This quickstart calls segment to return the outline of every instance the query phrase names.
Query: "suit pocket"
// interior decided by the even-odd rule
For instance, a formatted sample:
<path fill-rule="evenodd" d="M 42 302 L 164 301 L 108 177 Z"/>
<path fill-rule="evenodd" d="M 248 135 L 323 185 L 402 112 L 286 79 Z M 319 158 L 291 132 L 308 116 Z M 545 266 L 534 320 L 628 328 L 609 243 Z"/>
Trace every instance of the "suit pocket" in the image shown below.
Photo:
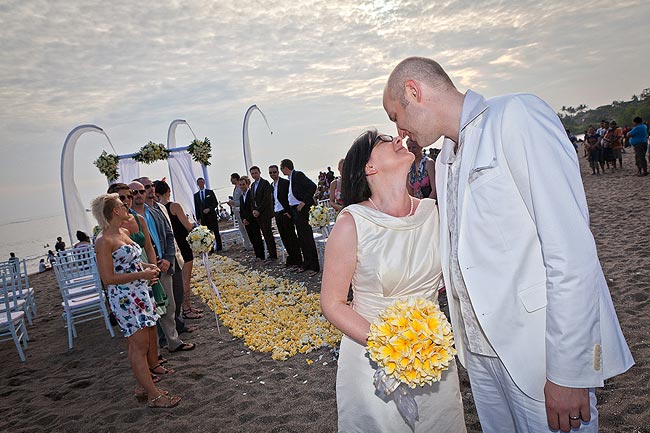
<path fill-rule="evenodd" d="M 469 174 L 468 180 L 468 184 L 471 189 L 475 189 L 489 181 L 497 177 L 501 174 L 501 170 L 499 166 L 496 165 L 496 160 L 493 160 L 489 165 L 477 167 L 471 170 Z"/>
<path fill-rule="evenodd" d="M 531 313 L 543 308 L 547 306 L 546 289 L 546 283 L 542 282 L 524 290 L 524 291 L 517 293 L 523 305 L 527 312 Z"/>

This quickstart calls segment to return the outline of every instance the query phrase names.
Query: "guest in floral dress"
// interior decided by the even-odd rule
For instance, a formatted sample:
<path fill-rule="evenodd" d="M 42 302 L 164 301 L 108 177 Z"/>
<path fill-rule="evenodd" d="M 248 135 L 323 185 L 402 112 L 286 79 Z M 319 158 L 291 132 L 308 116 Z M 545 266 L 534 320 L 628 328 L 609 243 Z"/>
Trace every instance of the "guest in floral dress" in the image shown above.
<path fill-rule="evenodd" d="M 424 155 L 422 149 L 416 142 L 409 138 L 407 141 L 407 145 L 409 152 L 413 153 L 415 157 L 414 161 L 411 166 L 408 176 L 407 189 L 410 195 L 417 198 L 429 198 L 436 199 L 435 183 L 433 179 L 435 179 L 435 165 L 433 160 Z"/>
<path fill-rule="evenodd" d="M 120 201 L 118 194 L 103 194 L 93 200 L 92 211 L 102 231 L 95 244 L 98 268 L 101 279 L 107 287 L 109 304 L 127 340 L 128 355 L 132 370 L 136 380 L 136 397 L 148 399 L 150 408 L 176 407 L 181 397 L 174 397 L 154 386 L 148 365 L 157 361 L 157 337 L 155 325 L 159 317 L 154 308 L 151 295 L 150 284 L 155 283 L 160 272 L 156 265 L 145 263 L 141 259 L 142 249 L 130 239 L 128 230 L 120 227 L 130 216 L 126 205 Z"/>

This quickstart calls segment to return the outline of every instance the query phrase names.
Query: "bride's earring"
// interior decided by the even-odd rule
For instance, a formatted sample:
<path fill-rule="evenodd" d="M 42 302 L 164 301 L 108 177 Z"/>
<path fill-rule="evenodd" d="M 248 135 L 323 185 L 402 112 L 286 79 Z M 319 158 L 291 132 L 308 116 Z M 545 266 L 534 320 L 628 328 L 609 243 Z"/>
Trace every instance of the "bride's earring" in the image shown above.
<path fill-rule="evenodd" d="M 377 173 L 377 169 L 370 165 L 366 165 L 366 175 L 372 175 Z"/>

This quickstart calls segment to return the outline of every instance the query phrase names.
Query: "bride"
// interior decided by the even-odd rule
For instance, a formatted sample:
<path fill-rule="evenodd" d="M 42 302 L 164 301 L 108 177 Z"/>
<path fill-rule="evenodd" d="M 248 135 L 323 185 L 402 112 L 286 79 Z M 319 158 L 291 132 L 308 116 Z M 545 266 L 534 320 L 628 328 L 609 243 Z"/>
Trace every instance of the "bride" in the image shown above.
<path fill-rule="evenodd" d="M 345 205 L 328 240 L 322 281 L 321 306 L 325 317 L 345 334 L 341 342 L 336 385 L 339 432 L 412 432 L 400 415 L 394 402 L 381 399 L 375 392 L 373 378 L 377 365 L 366 356 L 366 346 L 370 325 L 381 311 L 399 299 L 421 295 L 437 303 L 437 288 L 442 277 L 438 243 L 439 233 L 438 212 L 434 200 L 410 198 L 404 182 L 414 158 L 399 138 L 367 131 L 355 140 L 345 159 L 342 177 L 343 197 Z M 466 431 L 456 368 L 454 361 L 443 374 L 441 381 L 411 390 L 419 407 L 419 420 L 415 425 L 415 432 L 462 433 Z M 346 303 L 350 284 L 353 290 L 353 303 Z"/>

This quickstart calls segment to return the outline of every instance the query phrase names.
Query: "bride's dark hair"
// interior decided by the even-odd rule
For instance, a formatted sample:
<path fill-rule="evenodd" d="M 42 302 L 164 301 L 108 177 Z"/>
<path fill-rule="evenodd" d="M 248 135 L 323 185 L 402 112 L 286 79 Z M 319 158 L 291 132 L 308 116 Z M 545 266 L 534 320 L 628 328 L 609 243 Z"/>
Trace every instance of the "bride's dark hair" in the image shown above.
<path fill-rule="evenodd" d="M 378 134 L 376 130 L 368 130 L 355 139 L 344 160 L 341 184 L 341 193 L 345 206 L 365 201 L 372 195 L 367 180 L 365 172 L 365 167 L 370 157 L 374 143 Z"/>

